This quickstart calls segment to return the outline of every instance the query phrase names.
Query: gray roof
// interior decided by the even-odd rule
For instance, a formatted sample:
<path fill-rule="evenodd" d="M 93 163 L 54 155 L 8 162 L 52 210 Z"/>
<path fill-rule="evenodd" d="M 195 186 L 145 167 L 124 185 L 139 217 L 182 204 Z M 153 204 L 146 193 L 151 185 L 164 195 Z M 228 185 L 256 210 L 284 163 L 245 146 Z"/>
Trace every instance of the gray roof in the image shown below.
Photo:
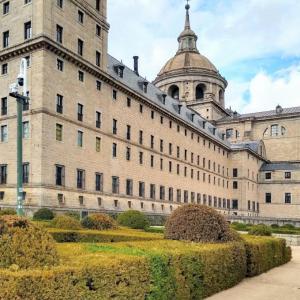
<path fill-rule="evenodd" d="M 147 94 L 143 90 L 143 82 L 148 81 L 145 78 L 138 76 L 134 71 L 129 68 L 125 66 L 119 61 L 113 57 L 109 55 L 108 58 L 108 74 L 112 76 L 116 80 L 122 83 L 142 96 L 148 99 L 148 101 L 155 105 L 160 107 L 164 110 L 171 114 L 175 117 L 181 119 L 197 130 L 201 132 L 222 144 L 227 147 L 230 147 L 230 143 L 225 139 L 227 138 L 222 139 L 222 133 L 214 126 L 194 111 L 188 108 L 177 100 L 176 100 L 171 97 L 167 96 L 164 104 L 162 100 L 163 99 L 162 94 L 164 93 L 150 82 L 148 83 L 147 90 Z M 124 66 L 124 74 L 122 79 L 116 71 L 115 68 L 120 65 Z M 179 109 L 178 105 L 182 105 L 180 114 L 178 113 Z M 203 129 L 203 123 L 206 124 L 205 125 Z"/>
<path fill-rule="evenodd" d="M 276 110 L 265 111 L 261 112 L 252 113 L 244 114 L 236 114 L 238 115 L 234 117 L 232 116 L 227 116 L 217 121 L 231 121 L 237 119 L 237 120 L 241 119 L 254 118 L 260 118 L 269 117 L 286 115 L 291 114 L 295 114 L 299 113 L 300 115 L 300 106 L 298 107 L 283 108 L 281 113 L 277 113 Z"/>
<path fill-rule="evenodd" d="M 238 150 L 247 149 L 251 150 L 256 153 L 259 154 L 259 147 L 261 144 L 261 142 L 259 141 L 247 141 L 239 143 L 231 144 L 231 148 L 234 150 Z"/>
<path fill-rule="evenodd" d="M 285 170 L 289 171 L 292 170 L 300 170 L 300 163 L 292 163 L 284 162 L 282 163 L 264 163 L 261 168 L 260 171 L 268 171 Z"/>

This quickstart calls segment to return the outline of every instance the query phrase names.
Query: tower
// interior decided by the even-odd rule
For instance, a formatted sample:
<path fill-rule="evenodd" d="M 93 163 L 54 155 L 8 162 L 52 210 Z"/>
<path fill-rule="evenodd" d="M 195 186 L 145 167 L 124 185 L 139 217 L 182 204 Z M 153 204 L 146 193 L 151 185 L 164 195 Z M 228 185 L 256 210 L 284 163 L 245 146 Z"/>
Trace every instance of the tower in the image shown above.
<path fill-rule="evenodd" d="M 225 109 L 224 96 L 227 83 L 226 79 L 222 77 L 215 66 L 204 56 L 200 53 L 197 47 L 197 36 L 191 28 L 189 11 L 191 6 L 188 3 L 185 7 L 186 11 L 185 26 L 178 38 L 179 47 L 175 56 L 169 60 L 161 70 L 154 82 L 155 85 L 169 95 L 201 114 L 205 118 L 211 121 L 217 120 L 228 114 Z"/>

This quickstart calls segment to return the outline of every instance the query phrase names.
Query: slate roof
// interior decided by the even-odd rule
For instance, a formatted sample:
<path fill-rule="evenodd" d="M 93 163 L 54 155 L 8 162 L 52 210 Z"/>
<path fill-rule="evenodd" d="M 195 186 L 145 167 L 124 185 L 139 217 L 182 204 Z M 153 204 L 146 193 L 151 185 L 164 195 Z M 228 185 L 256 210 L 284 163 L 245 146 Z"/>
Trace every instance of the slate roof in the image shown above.
<path fill-rule="evenodd" d="M 230 147 L 230 143 L 225 139 L 227 138 L 222 139 L 222 133 L 214 126 L 194 111 L 188 108 L 184 105 L 181 106 L 181 114 L 178 113 L 179 107 L 182 103 L 168 96 L 166 98 L 165 105 L 163 102 L 162 91 L 149 82 L 147 88 L 147 93 L 144 92 L 142 88 L 143 86 L 143 82 L 148 81 L 142 77 L 137 75 L 134 71 L 129 68 L 125 66 L 119 61 L 113 57 L 109 55 L 108 58 L 108 74 L 118 81 L 122 83 L 139 94 L 143 97 L 147 98 L 149 102 L 151 102 L 156 105 L 167 111 L 171 114 L 177 118 L 181 119 L 199 131 L 205 134 L 227 147 Z M 114 67 L 122 65 L 124 68 L 123 79 L 119 76 Z M 205 122 L 205 130 L 203 127 L 203 122 Z"/>
<path fill-rule="evenodd" d="M 300 163 L 292 163 L 284 162 L 282 163 L 264 163 L 261 168 L 260 171 L 268 171 L 285 170 L 289 171 L 292 170 L 300 170 Z"/>
<path fill-rule="evenodd" d="M 243 149 L 249 149 L 259 154 L 259 147 L 261 143 L 258 141 L 245 141 L 247 142 L 236 143 L 231 145 L 232 149 L 236 150 Z"/>
<path fill-rule="evenodd" d="M 276 113 L 276 110 L 265 111 L 261 112 L 252 113 L 244 114 L 238 114 L 236 117 L 230 116 L 225 117 L 217 121 L 229 121 L 242 119 L 253 118 L 260 118 L 269 117 L 286 115 L 291 114 L 295 114 L 299 113 L 300 115 L 300 106 L 297 107 L 283 108 L 283 109 L 281 113 Z"/>

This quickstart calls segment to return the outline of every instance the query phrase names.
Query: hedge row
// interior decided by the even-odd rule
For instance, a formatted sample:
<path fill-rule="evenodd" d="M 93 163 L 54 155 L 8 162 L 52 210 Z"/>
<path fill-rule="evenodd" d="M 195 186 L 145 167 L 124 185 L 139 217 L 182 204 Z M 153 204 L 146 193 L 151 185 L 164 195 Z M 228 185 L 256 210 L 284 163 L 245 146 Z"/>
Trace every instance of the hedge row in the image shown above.
<path fill-rule="evenodd" d="M 287 261 L 290 257 L 284 241 L 270 238 L 247 238 L 245 244 L 241 242 L 207 245 L 162 240 L 143 242 L 132 242 L 109 244 L 60 244 L 58 248 L 61 255 L 61 266 L 50 270 L 22 271 L 16 272 L 0 270 L 0 299 L 32 300 L 65 299 L 83 300 L 96 299 L 135 299 L 139 300 L 202 299 L 220 291 L 231 287 L 237 284 L 247 275 L 252 276 Z"/>
<path fill-rule="evenodd" d="M 135 241 L 144 241 L 164 239 L 161 234 L 150 233 L 146 233 L 142 231 L 133 230 L 129 229 L 113 230 L 98 231 L 94 230 L 66 230 L 49 228 L 48 231 L 58 243 L 74 242 L 91 243 L 103 243 L 112 242 Z"/>

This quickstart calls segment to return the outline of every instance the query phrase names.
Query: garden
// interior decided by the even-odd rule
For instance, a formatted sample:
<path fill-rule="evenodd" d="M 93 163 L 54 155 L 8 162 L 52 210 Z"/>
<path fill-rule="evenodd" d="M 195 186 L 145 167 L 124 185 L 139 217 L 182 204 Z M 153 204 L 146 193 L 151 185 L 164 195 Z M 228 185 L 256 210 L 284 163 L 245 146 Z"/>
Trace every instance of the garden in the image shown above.
<path fill-rule="evenodd" d="M 29 300 L 72 299 L 78 300 L 95 299 L 141 299 L 145 300 L 192 299 L 202 299 L 237 284 L 245 278 L 255 276 L 288 262 L 291 258 L 291 249 L 287 247 L 284 240 L 266 236 L 258 229 L 250 235 L 240 235 L 230 227 L 224 218 L 213 209 L 205 206 L 192 204 L 182 206 L 173 212 L 166 222 L 164 232 L 151 227 L 145 214 L 133 210 L 120 214 L 116 219 L 104 214 L 93 214 L 81 220 L 76 212 L 56 216 L 47 209 L 40 209 L 31 220 L 15 216 L 13 211 L 1 211 L 0 222 L 0 299 L 25 299 Z"/>

